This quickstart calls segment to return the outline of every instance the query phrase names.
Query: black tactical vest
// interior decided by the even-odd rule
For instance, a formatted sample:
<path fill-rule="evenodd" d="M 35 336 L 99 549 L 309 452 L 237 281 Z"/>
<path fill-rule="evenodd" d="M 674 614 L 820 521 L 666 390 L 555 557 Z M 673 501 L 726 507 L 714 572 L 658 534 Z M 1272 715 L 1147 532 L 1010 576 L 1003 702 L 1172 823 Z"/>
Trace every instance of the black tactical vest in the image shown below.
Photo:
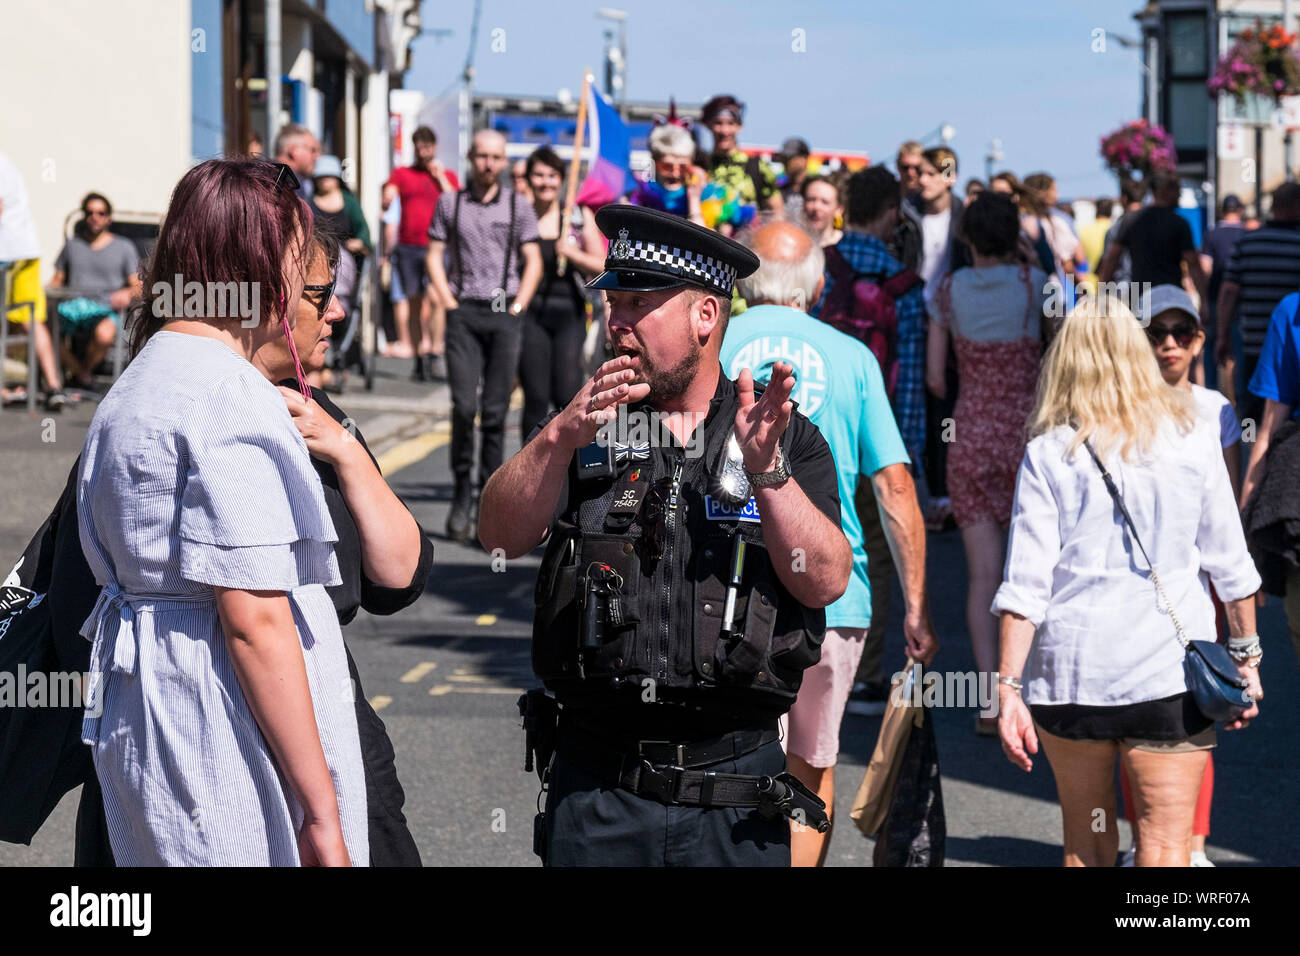
<path fill-rule="evenodd" d="M 722 376 L 703 429 L 703 453 L 691 455 L 672 438 L 650 448 L 646 459 L 628 458 L 613 477 L 578 481 L 576 467 L 571 464 L 565 508 L 553 523 L 536 585 L 532 655 L 535 674 L 568 706 L 598 706 L 615 702 L 682 703 L 720 713 L 763 717 L 786 712 L 793 703 L 805 669 L 819 661 L 825 626 L 824 610 L 805 608 L 790 595 L 775 573 L 772 560 L 793 560 L 791 556 L 769 556 L 753 509 L 724 509 L 710 492 L 710 475 L 731 432 L 739 401 L 734 383 Z M 731 631 L 723 635 L 723 622 L 737 534 L 746 542 L 741 582 L 736 591 Z M 634 513 L 626 513 L 629 500 L 640 501 Z M 815 427 L 797 415 L 799 427 Z"/>

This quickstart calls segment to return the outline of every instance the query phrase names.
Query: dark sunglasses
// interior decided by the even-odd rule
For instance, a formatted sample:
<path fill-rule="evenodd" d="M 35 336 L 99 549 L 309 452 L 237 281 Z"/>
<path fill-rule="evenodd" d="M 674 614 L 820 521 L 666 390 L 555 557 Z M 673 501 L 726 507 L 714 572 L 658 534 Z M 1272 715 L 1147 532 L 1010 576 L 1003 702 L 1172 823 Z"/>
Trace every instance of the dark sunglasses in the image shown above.
<path fill-rule="evenodd" d="M 323 318 L 334 295 L 337 282 L 337 274 L 333 280 L 327 284 L 304 285 L 304 298 L 311 292 L 309 299 L 318 311 L 318 317 Z M 318 301 L 314 296 L 318 293 L 322 296 Z"/>
<path fill-rule="evenodd" d="M 909 164 L 899 163 L 898 167 L 900 174 L 906 172 L 912 172 L 919 173 L 922 167 L 921 164 Z"/>
<path fill-rule="evenodd" d="M 641 526 L 641 537 L 646 559 L 657 560 L 663 556 L 665 541 L 665 529 L 669 498 L 672 482 L 671 476 L 665 476 L 655 481 L 643 504 L 640 522 Z"/>
<path fill-rule="evenodd" d="M 1152 343 L 1157 346 L 1162 344 L 1167 336 L 1172 335 L 1179 348 L 1188 348 L 1196 337 L 1200 327 L 1190 321 L 1171 326 L 1148 324 L 1144 330 Z"/>
<path fill-rule="evenodd" d="M 275 183 L 277 188 L 287 185 L 290 191 L 297 192 L 301 187 L 301 181 L 291 167 L 283 163 L 276 162 L 272 164 L 277 170 L 277 177 Z"/>

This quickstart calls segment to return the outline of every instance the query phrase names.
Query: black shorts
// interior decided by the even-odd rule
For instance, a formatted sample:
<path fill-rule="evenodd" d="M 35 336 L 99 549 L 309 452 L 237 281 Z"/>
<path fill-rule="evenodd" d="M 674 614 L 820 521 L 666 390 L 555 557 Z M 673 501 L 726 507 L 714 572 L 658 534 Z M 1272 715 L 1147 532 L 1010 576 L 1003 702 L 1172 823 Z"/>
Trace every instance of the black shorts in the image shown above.
<path fill-rule="evenodd" d="M 1199 711 L 1191 694 L 1186 692 L 1168 697 L 1131 704 L 1108 706 L 1093 706 L 1073 704 L 1053 705 L 1030 705 L 1031 715 L 1039 726 L 1054 736 L 1072 740 L 1109 740 L 1132 739 L 1156 741 L 1179 741 L 1194 737 L 1212 727 L 1214 723 Z"/>

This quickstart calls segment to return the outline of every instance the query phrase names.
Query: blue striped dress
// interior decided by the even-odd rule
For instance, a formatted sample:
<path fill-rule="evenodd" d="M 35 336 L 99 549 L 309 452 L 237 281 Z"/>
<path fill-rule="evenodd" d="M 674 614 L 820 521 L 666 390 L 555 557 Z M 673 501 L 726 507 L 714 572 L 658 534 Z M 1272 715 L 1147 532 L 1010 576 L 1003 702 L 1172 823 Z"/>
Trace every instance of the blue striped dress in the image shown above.
<path fill-rule="evenodd" d="M 299 865 L 297 834 L 304 814 L 275 762 L 241 691 L 220 626 L 213 587 L 288 592 L 323 750 L 335 786 L 346 846 L 354 865 L 368 862 L 366 792 L 351 685 L 340 628 L 325 586 L 340 583 L 333 542 L 337 540 L 317 474 L 279 392 L 247 360 L 216 339 L 163 330 L 152 337 L 98 407 L 83 448 L 78 486 L 81 547 L 103 591 L 81 634 L 93 643 L 91 685 L 82 738 L 92 749 L 114 856 L 119 865 Z"/>

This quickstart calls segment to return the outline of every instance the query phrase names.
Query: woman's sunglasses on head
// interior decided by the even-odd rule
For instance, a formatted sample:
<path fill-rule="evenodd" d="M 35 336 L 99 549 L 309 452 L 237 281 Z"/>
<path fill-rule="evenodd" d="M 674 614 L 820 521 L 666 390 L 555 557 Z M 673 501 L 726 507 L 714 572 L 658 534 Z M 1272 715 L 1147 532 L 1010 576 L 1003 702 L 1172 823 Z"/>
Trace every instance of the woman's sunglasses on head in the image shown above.
<path fill-rule="evenodd" d="M 277 177 L 275 183 L 275 187 L 287 187 L 290 191 L 297 192 L 301 187 L 301 181 L 291 167 L 283 163 L 276 162 L 272 164 L 277 169 Z"/>

